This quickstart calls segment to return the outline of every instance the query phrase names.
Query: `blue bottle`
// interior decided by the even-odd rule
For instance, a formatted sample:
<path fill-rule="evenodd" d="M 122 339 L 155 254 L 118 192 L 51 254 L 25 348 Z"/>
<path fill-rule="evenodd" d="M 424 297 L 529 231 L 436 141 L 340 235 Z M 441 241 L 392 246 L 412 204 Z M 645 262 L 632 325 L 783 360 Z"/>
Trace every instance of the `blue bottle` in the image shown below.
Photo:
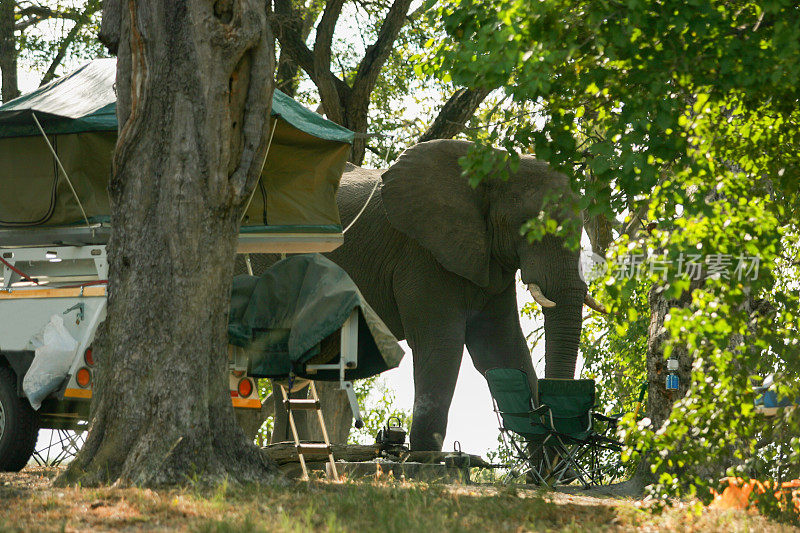
<path fill-rule="evenodd" d="M 666 378 L 666 390 L 678 390 L 679 386 L 679 378 L 677 372 L 679 365 L 677 359 L 671 357 L 667 362 L 667 366 L 668 374 Z"/>

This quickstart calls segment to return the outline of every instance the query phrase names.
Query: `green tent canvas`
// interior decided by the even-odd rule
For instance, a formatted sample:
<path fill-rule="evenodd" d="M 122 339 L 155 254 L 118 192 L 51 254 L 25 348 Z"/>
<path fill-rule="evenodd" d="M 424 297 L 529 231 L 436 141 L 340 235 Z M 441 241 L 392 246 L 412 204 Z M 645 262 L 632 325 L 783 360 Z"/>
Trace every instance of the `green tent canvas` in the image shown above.
<path fill-rule="evenodd" d="M 0 106 L 0 228 L 53 227 L 82 224 L 83 218 L 77 202 L 33 119 L 34 113 L 47 134 L 72 183 L 91 222 L 106 222 L 110 213 L 106 190 L 117 133 L 116 100 L 114 89 L 116 61 L 112 58 L 91 61 L 77 70 L 38 89 Z M 354 133 L 308 110 L 285 94 L 275 91 L 272 109 L 275 130 L 262 176 L 243 221 L 242 233 L 269 230 L 272 226 L 292 227 L 292 231 L 342 232 L 335 195 L 353 140 Z"/>

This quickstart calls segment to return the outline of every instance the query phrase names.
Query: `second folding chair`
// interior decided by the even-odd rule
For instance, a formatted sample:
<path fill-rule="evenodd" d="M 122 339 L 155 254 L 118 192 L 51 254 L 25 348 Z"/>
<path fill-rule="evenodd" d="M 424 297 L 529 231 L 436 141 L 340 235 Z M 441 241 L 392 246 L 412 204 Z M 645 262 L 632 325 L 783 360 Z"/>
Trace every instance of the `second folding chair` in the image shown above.
<path fill-rule="evenodd" d="M 607 435 L 616 427 L 617 417 L 610 417 L 594 412 L 595 400 L 595 384 L 593 380 L 538 379 L 538 402 L 534 400 L 527 374 L 520 370 L 508 368 L 495 368 L 487 371 L 485 375 L 491 392 L 503 439 L 510 448 L 521 471 L 531 482 L 552 485 L 579 482 L 586 488 L 612 481 L 621 470 L 619 466 L 619 454 L 622 444 Z M 599 431 L 594 422 L 603 422 L 605 431 Z"/>

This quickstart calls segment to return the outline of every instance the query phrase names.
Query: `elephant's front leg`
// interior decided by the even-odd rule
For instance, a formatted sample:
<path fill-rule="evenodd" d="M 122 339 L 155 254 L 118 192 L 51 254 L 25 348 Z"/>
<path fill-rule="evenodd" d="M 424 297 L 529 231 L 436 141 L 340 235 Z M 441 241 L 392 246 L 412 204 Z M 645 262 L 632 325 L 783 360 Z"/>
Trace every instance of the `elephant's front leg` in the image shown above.
<path fill-rule="evenodd" d="M 464 348 L 466 318 L 463 285 L 451 276 L 443 275 L 436 265 L 426 271 L 420 267 L 404 276 L 402 272 L 395 275 L 396 286 L 402 289 L 395 292 L 405 335 L 413 355 L 415 395 L 410 440 L 411 450 L 441 451 L 446 431 L 449 411 L 459 371 Z"/>
<path fill-rule="evenodd" d="M 447 429 L 448 415 L 456 384 L 464 348 L 464 324 L 440 323 L 431 325 L 431 329 L 413 338 L 409 336 L 408 341 L 413 353 L 415 392 L 413 411 L 413 420 L 410 436 L 411 450 L 430 450 L 441 451 Z"/>

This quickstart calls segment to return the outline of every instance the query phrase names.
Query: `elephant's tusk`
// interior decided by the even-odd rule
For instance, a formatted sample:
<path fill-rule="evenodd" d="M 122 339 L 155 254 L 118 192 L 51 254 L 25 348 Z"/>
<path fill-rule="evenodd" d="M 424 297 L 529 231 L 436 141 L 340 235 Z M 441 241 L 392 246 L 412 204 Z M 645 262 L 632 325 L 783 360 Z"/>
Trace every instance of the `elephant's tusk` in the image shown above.
<path fill-rule="evenodd" d="M 528 284 L 527 288 L 535 301 L 543 307 L 550 308 L 555 307 L 556 303 L 552 301 L 545 297 L 541 289 L 538 285 L 534 284 Z"/>
<path fill-rule="evenodd" d="M 604 306 L 595 300 L 592 296 L 587 293 L 585 297 L 584 302 L 587 306 L 596 311 L 603 314 L 608 314 L 608 312 Z"/>

